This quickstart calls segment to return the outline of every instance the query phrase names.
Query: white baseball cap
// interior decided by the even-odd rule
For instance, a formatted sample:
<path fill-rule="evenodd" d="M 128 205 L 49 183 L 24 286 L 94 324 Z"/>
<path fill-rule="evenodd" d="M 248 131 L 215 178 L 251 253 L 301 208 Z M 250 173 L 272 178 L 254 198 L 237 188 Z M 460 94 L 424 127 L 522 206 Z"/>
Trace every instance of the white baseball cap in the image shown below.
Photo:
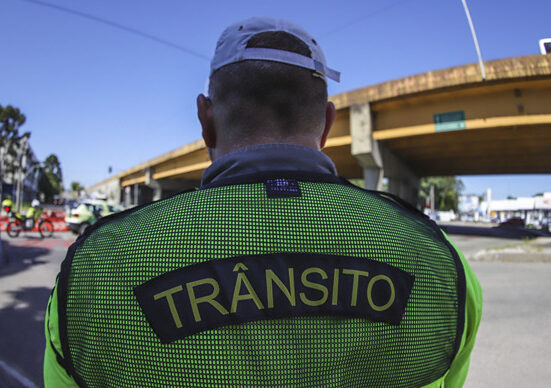
<path fill-rule="evenodd" d="M 299 26 L 286 20 L 278 20 L 266 17 L 255 17 L 234 24 L 225 29 L 218 40 L 215 52 L 211 62 L 211 75 L 223 66 L 247 60 L 262 60 L 279 62 L 312 70 L 324 79 L 329 78 L 337 82 L 340 82 L 340 73 L 328 67 L 322 50 L 312 36 Z M 300 54 L 280 49 L 247 47 L 248 40 L 255 35 L 264 32 L 274 32 L 282 31 L 293 35 L 306 44 L 311 51 L 312 57 L 308 57 Z"/>

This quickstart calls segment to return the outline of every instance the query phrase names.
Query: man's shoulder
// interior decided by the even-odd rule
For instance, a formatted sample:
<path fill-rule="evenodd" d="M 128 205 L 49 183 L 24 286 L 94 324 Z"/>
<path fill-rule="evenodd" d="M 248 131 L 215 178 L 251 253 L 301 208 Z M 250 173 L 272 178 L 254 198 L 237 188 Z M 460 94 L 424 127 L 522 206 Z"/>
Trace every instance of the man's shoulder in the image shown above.
<path fill-rule="evenodd" d="M 127 237 L 134 232 L 138 232 L 145 227 L 153 226 L 160 221 L 166 219 L 175 214 L 175 208 L 184 203 L 199 190 L 191 189 L 163 199 L 141 205 L 116 213 L 103 217 L 87 229 L 86 232 L 76 241 L 79 245 L 96 239 L 101 236 L 109 236 L 114 239 L 118 237 L 123 238 Z"/>
<path fill-rule="evenodd" d="M 300 203 L 303 198 L 306 207 L 311 208 L 314 202 L 319 201 L 320 207 L 325 203 L 331 203 L 331 209 L 342 202 L 355 212 L 361 211 L 362 216 L 379 219 L 384 223 L 391 219 L 404 221 L 404 226 L 414 223 L 419 227 L 433 230 L 435 226 L 431 220 L 408 203 L 389 193 L 365 190 L 341 178 L 334 177 L 330 180 L 317 177 L 290 176 L 284 179 L 277 174 L 264 176 L 248 176 L 195 190 L 186 191 L 165 199 L 143 205 L 105 217 L 89 228 L 78 241 L 78 245 L 89 245 L 93 243 L 110 243 L 120 240 L 143 240 L 146 236 L 162 238 L 176 228 L 186 228 L 205 221 L 205 216 L 219 214 L 221 205 L 225 212 L 241 212 L 250 213 L 257 209 L 264 212 L 273 207 L 272 212 L 281 211 L 281 206 L 287 196 L 293 204 L 292 208 L 301 213 Z M 296 182 L 300 182 L 305 192 L 301 194 Z"/>

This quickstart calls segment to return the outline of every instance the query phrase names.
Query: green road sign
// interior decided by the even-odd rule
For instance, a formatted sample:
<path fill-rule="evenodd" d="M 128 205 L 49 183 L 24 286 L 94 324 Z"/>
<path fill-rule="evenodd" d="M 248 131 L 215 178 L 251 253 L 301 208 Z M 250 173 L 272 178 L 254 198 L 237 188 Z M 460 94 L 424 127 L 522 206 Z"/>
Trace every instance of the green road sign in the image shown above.
<path fill-rule="evenodd" d="M 434 113 L 433 117 L 435 128 L 435 132 L 441 132 L 458 130 L 462 130 L 466 128 L 465 119 L 465 111 L 454 111 L 452 112 L 447 112 L 435 114 Z"/>

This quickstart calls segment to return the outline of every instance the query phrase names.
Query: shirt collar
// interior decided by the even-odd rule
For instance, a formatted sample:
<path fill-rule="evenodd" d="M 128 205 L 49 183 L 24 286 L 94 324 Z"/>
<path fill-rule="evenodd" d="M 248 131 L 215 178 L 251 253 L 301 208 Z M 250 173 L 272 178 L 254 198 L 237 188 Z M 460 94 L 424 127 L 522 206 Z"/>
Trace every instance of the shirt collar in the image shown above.
<path fill-rule="evenodd" d="M 205 171 L 202 178 L 201 186 L 214 182 L 221 179 L 232 178 L 237 176 L 270 171 L 293 171 L 312 172 L 337 175 L 336 167 L 329 157 L 319 151 L 309 147 L 294 144 L 278 143 L 272 143 L 245 147 L 225 155 L 213 162 Z"/>

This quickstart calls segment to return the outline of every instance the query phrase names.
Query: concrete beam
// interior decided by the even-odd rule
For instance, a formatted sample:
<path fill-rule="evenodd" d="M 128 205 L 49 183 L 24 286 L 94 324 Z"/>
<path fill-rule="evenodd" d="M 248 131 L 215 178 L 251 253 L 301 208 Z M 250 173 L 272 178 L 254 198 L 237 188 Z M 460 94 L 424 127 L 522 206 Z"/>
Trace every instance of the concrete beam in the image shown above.
<path fill-rule="evenodd" d="M 378 84 L 332 96 L 330 97 L 338 110 L 359 103 L 380 101 L 403 97 L 407 95 L 426 94 L 438 90 L 446 89 L 450 90 L 459 87 L 496 83 L 488 81 L 498 81 L 502 83 L 531 78 L 543 78 L 551 76 L 551 55 L 534 55 L 530 56 L 508 58 L 485 62 L 487 76 L 486 82 L 481 79 L 478 63 L 474 63 L 415 75 Z"/>

